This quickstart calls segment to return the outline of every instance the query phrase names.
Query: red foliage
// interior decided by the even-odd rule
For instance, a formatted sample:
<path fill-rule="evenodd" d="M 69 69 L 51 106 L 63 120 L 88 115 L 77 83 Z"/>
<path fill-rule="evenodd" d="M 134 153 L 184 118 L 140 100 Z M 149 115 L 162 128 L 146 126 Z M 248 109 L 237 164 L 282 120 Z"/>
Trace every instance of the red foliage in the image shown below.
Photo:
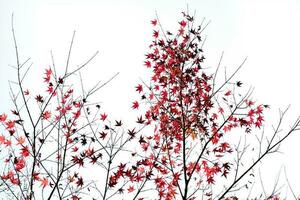
<path fill-rule="evenodd" d="M 96 105 L 95 113 L 88 101 L 88 97 L 102 87 L 96 86 L 88 92 L 84 91 L 79 95 L 66 82 L 68 77 L 84 66 L 68 73 L 68 65 L 63 76 L 58 77 L 54 66 L 46 69 L 43 78 L 46 89 L 44 93 L 33 95 L 29 89 L 24 90 L 22 81 L 18 79 L 18 96 L 12 92 L 14 107 L 10 118 L 4 113 L 0 115 L 0 123 L 4 129 L 0 136 L 1 156 L 0 160 L 1 170 L 0 179 L 15 198 L 21 197 L 27 200 L 35 199 L 38 194 L 49 199 L 54 197 L 78 200 L 82 198 L 81 191 L 85 189 L 90 193 L 90 185 L 80 173 L 81 168 L 100 166 L 104 171 L 102 185 L 101 195 L 102 199 L 108 199 L 117 194 L 134 195 L 133 199 L 144 199 L 142 191 L 155 190 L 150 199 L 161 199 L 170 200 L 180 197 L 185 200 L 202 199 L 211 199 L 214 194 L 212 188 L 221 181 L 228 178 L 233 169 L 230 157 L 234 149 L 228 136 L 236 129 L 243 130 L 243 133 L 251 133 L 253 129 L 262 127 L 264 120 L 264 111 L 267 105 L 258 104 L 251 100 L 249 94 L 242 95 L 236 92 L 237 87 L 242 87 L 242 82 L 231 83 L 233 75 L 218 86 L 215 80 L 217 72 L 211 73 L 205 68 L 201 34 L 203 30 L 203 26 L 194 27 L 194 18 L 183 12 L 183 17 L 175 34 L 163 30 L 157 19 L 150 21 L 154 28 L 152 41 L 144 63 L 147 69 L 151 70 L 150 84 L 141 83 L 134 87 L 140 98 L 132 102 L 131 109 L 146 111 L 137 117 L 138 126 L 125 130 L 122 120 L 110 120 L 106 113 L 99 114 L 100 105 Z M 256 162 L 269 153 L 282 141 L 272 145 L 275 133 L 266 151 Z M 126 148 L 129 142 L 138 142 L 134 150 Z M 238 199 L 234 196 L 226 197 L 230 188 L 219 198 Z M 152 132 L 140 133 L 146 126 L 153 128 Z M 121 162 L 116 165 L 115 158 L 121 153 Z M 300 121 L 298 121 L 290 132 L 297 130 Z M 132 160 L 123 160 L 127 154 L 131 154 Z M 21 66 L 18 62 L 17 71 L 20 76 Z M 267 199 L 280 199 L 275 194 Z M 34 107 L 33 111 L 29 103 L 32 99 Z M 17 97 L 21 98 L 22 105 L 18 104 Z M 36 182 L 42 192 L 36 189 Z M 16 56 L 19 61 L 18 54 L 16 49 Z"/>
<path fill-rule="evenodd" d="M 144 115 L 139 117 L 137 123 L 145 125 L 151 125 L 155 127 L 153 134 L 141 135 L 139 141 L 141 149 L 145 157 L 130 166 L 119 168 L 115 175 L 110 177 L 110 187 L 114 187 L 122 177 L 141 186 L 136 191 L 136 198 L 148 181 L 156 186 L 156 199 L 174 199 L 178 194 L 184 199 L 198 199 L 197 191 L 210 185 L 215 184 L 218 177 L 226 178 L 231 171 L 231 164 L 224 157 L 233 152 L 230 142 L 224 137 L 237 128 L 241 128 L 248 133 L 254 128 L 262 126 L 263 118 L 263 104 L 255 105 L 247 94 L 239 99 L 233 91 L 232 85 L 226 82 L 218 88 L 213 81 L 214 74 L 208 74 L 203 66 L 204 58 L 201 47 L 201 26 L 193 28 L 193 18 L 188 15 L 184 14 L 184 19 L 179 22 L 179 31 L 174 35 L 169 32 L 160 34 L 163 30 L 154 29 L 153 34 L 153 41 L 150 46 L 150 52 L 146 54 L 145 66 L 152 72 L 150 85 L 144 85 L 148 90 L 144 91 L 141 83 L 135 89 L 141 96 L 141 101 L 134 101 L 132 108 L 137 109 L 141 105 L 149 105 Z M 158 23 L 158 19 L 151 21 L 154 26 Z M 132 193 L 134 189 L 130 186 L 127 192 Z M 135 137 L 134 130 L 127 134 Z M 207 199 L 211 196 L 211 192 L 206 192 Z M 241 83 L 233 87 L 241 87 Z"/>

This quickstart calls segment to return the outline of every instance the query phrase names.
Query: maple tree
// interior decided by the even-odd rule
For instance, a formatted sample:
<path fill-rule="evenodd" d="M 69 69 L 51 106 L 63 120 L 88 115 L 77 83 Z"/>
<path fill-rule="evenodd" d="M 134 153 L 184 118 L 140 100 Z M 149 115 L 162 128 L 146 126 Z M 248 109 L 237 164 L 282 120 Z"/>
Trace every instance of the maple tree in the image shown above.
<path fill-rule="evenodd" d="M 235 81 L 235 76 L 246 60 L 229 76 L 225 76 L 225 80 L 220 80 L 218 73 L 223 54 L 215 71 L 211 72 L 205 67 L 204 60 L 202 34 L 207 25 L 201 24 L 196 27 L 194 17 L 183 11 L 183 19 L 178 22 L 178 30 L 174 33 L 164 30 L 157 17 L 150 22 L 154 28 L 152 41 L 144 64 L 151 72 L 151 80 L 142 82 L 135 87 L 140 99 L 134 100 L 130 106 L 134 112 L 139 112 L 135 127 L 125 128 L 123 120 L 112 120 L 112 113 L 103 110 L 100 104 L 91 102 L 90 97 L 111 81 L 117 74 L 102 84 L 98 83 L 89 90 L 85 89 L 80 71 L 94 59 L 98 52 L 81 65 L 72 70 L 69 64 L 75 33 L 73 34 L 65 67 L 56 67 L 52 53 L 52 63 L 40 78 L 43 82 L 43 92 L 37 92 L 33 89 L 27 89 L 25 82 L 30 66 L 28 60 L 20 61 L 17 43 L 13 26 L 12 31 L 16 56 L 17 81 L 11 82 L 10 93 L 12 104 L 11 115 L 4 113 L 0 115 L 1 130 L 0 135 L 1 156 L 0 161 L 0 193 L 8 199 L 75 199 L 149 199 L 238 199 L 238 191 L 248 190 L 252 182 L 240 183 L 249 176 L 254 176 L 254 169 L 266 155 L 277 152 L 280 144 L 295 131 L 300 130 L 300 118 L 297 119 L 283 135 L 279 136 L 283 119 L 287 110 L 280 112 L 279 121 L 270 137 L 266 138 L 261 130 L 264 126 L 264 113 L 269 106 L 253 100 L 251 88 L 246 91 L 241 81 Z M 240 138 L 256 137 L 259 148 L 253 148 L 251 162 L 242 163 L 248 148 L 247 141 L 234 140 L 234 136 Z M 280 199 L 279 193 L 274 192 L 259 198 L 270 199 Z M 71 77 L 77 74 L 80 78 L 78 88 Z M 97 173 L 90 178 L 85 170 Z"/>
<path fill-rule="evenodd" d="M 209 73 L 208 69 L 204 67 L 203 43 L 201 34 L 207 25 L 202 23 L 198 26 L 194 26 L 194 17 L 183 11 L 183 19 L 179 23 L 178 31 L 174 34 L 169 31 L 165 31 L 157 18 L 151 21 L 154 28 L 153 33 L 153 40 L 149 47 L 150 51 L 146 55 L 145 65 L 151 72 L 149 85 L 144 81 L 135 87 L 141 99 L 133 102 L 132 109 L 139 109 L 144 105 L 145 113 L 138 117 L 137 123 L 154 127 L 153 132 L 141 134 L 139 138 L 140 149 L 138 150 L 138 155 L 134 154 L 135 161 L 123 166 L 115 175 L 110 178 L 114 180 L 112 187 L 124 179 L 133 183 L 128 187 L 128 193 L 134 193 L 133 199 L 146 199 L 149 194 L 155 199 L 215 199 L 235 199 L 238 198 L 230 193 L 244 188 L 248 189 L 250 184 L 239 185 L 240 181 L 248 174 L 254 176 L 251 170 L 267 155 L 277 151 L 280 144 L 293 132 L 299 130 L 300 122 L 298 118 L 284 136 L 280 139 L 276 140 L 285 111 L 280 113 L 280 121 L 271 138 L 266 140 L 267 146 L 263 147 L 264 137 L 260 130 L 264 125 L 264 112 L 270 106 L 255 102 L 251 98 L 252 90 L 245 91 L 241 81 L 234 81 L 234 77 L 246 60 L 239 66 L 237 70 L 220 83 L 216 80 L 220 64 L 214 73 Z M 240 141 L 237 145 L 231 141 L 232 133 L 242 135 L 236 131 L 243 132 L 245 137 L 249 137 L 258 131 L 262 135 L 259 140 L 259 149 L 258 156 L 252 158 L 254 161 L 242 169 L 241 164 L 242 157 L 246 150 L 246 143 L 243 148 Z M 278 194 L 273 193 L 264 198 L 273 199 L 278 199 Z M 155 191 L 155 193 L 146 193 L 150 191 Z"/>
<path fill-rule="evenodd" d="M 56 67 L 54 57 L 51 52 L 52 63 L 40 78 L 44 92 L 38 92 L 33 88 L 28 90 L 25 83 L 31 66 L 28 59 L 21 63 L 14 28 L 12 22 L 12 31 L 17 63 L 14 67 L 17 73 L 17 81 L 10 81 L 10 95 L 13 106 L 10 117 L 6 112 L 0 115 L 1 130 L 0 135 L 0 146 L 1 150 L 0 165 L 0 188 L 1 196 L 10 199 L 26 200 L 39 199 L 81 199 L 85 197 L 96 199 L 102 198 L 107 199 L 116 195 L 118 191 L 109 190 L 109 176 L 118 163 L 114 161 L 133 137 L 126 134 L 121 120 L 113 120 L 102 109 L 99 103 L 92 103 L 89 98 L 116 77 L 118 73 L 103 83 L 99 82 L 89 90 L 85 90 L 80 70 L 87 66 L 97 55 L 98 51 L 82 64 L 73 69 L 69 65 L 75 33 L 73 34 L 65 67 Z M 89 178 L 85 176 L 85 169 L 92 169 L 101 174 L 101 183 L 97 182 L 94 176 Z M 79 87 L 74 86 L 72 76 L 80 74 Z M 75 88 L 83 88 L 81 90 Z"/>

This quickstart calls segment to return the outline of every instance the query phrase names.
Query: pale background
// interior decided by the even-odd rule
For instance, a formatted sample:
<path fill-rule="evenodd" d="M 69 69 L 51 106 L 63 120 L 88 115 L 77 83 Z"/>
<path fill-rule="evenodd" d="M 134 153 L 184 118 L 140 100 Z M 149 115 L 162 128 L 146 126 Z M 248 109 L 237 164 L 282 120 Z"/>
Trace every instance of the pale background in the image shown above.
<path fill-rule="evenodd" d="M 42 70 L 51 64 L 50 50 L 53 50 L 57 66 L 65 66 L 67 51 L 73 30 L 77 30 L 72 56 L 71 65 L 75 66 L 82 63 L 98 49 L 101 53 L 83 74 L 86 81 L 87 87 L 99 80 L 105 80 L 115 73 L 120 72 L 118 78 L 100 92 L 97 97 L 103 102 L 103 106 L 116 117 L 121 117 L 126 121 L 131 104 L 135 97 L 134 87 L 145 74 L 144 55 L 151 40 L 152 28 L 149 22 L 154 18 L 156 10 L 164 27 L 174 28 L 181 16 L 180 12 L 186 9 L 188 3 L 190 11 L 196 10 L 196 17 L 199 22 L 204 18 L 212 21 L 203 35 L 208 35 L 204 50 L 207 59 L 205 63 L 210 67 L 215 67 L 222 52 L 225 51 L 223 65 L 232 72 L 247 55 L 248 61 L 238 76 L 246 85 L 255 87 L 254 95 L 257 100 L 271 105 L 272 111 L 267 115 L 272 123 L 276 123 L 278 109 L 291 105 L 288 121 L 290 125 L 300 112 L 299 76 L 300 70 L 299 54 L 300 50 L 300 0 L 192 0 L 188 1 L 178 0 L 129 0 L 125 1 L 117 0 L 72 0 L 32 1 L 0 0 L 0 113 L 9 111 L 8 80 L 14 79 L 14 70 L 8 66 L 15 64 L 11 30 L 11 14 L 14 12 L 15 26 L 21 59 L 32 58 L 33 66 L 28 84 L 37 87 L 36 83 L 40 82 Z M 299 150 L 300 133 L 295 133 L 281 147 L 282 154 L 273 155 L 267 158 L 261 168 L 266 186 L 272 188 L 276 176 L 282 166 L 286 167 L 288 177 L 292 187 L 300 195 L 300 176 L 299 167 L 300 161 Z"/>

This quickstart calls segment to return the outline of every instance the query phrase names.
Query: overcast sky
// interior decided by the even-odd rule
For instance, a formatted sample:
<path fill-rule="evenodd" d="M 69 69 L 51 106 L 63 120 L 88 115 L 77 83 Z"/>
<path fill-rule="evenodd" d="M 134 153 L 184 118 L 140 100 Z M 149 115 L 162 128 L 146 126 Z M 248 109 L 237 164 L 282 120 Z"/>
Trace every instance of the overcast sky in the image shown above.
<path fill-rule="evenodd" d="M 14 70 L 8 65 L 14 65 L 15 61 L 11 30 L 11 16 L 14 12 L 14 21 L 21 59 L 31 58 L 33 64 L 32 75 L 27 84 L 33 85 L 40 81 L 39 72 L 51 64 L 50 50 L 53 51 L 57 66 L 65 66 L 67 51 L 73 30 L 77 31 L 71 61 L 71 65 L 75 66 L 82 63 L 97 50 L 101 53 L 91 65 L 91 69 L 84 71 L 84 76 L 88 85 L 108 78 L 116 72 L 120 72 L 119 76 L 111 85 L 104 89 L 99 98 L 103 101 L 106 108 L 124 118 L 130 109 L 130 104 L 133 99 L 128 98 L 135 94 L 134 87 L 144 75 L 145 68 L 143 67 L 144 55 L 150 42 L 152 33 L 150 22 L 155 16 L 156 10 L 163 26 L 172 28 L 176 27 L 181 11 L 186 10 L 187 3 L 190 11 L 196 11 L 196 18 L 199 22 L 204 18 L 211 22 L 203 34 L 208 36 L 203 50 L 207 59 L 205 63 L 208 67 L 215 67 L 223 50 L 224 52 L 223 65 L 231 72 L 239 65 L 244 58 L 248 57 L 247 63 L 238 76 L 246 85 L 255 87 L 254 95 L 257 100 L 271 105 L 270 121 L 275 123 L 278 109 L 291 105 L 290 120 L 300 114 L 300 96 L 299 92 L 300 80 L 300 63 L 299 59 L 300 45 L 300 0 L 191 0 L 187 1 L 179 0 L 81 0 L 22 1 L 10 0 L 0 0 L 0 89 L 1 93 L 0 108 L 0 113 L 9 110 L 8 80 L 14 79 Z M 283 154 L 271 157 L 269 162 L 264 165 L 267 172 L 266 180 L 273 179 L 281 166 L 286 166 L 288 177 L 293 187 L 300 188 L 300 179 L 299 166 L 300 162 L 299 149 L 300 133 L 291 136 L 281 148 Z"/>

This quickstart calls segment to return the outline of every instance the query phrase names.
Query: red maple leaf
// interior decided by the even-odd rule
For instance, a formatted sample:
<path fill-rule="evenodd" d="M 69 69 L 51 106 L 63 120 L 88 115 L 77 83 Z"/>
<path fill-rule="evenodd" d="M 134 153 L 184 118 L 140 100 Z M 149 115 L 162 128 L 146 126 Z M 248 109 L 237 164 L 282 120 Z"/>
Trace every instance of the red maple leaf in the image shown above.
<path fill-rule="evenodd" d="M 50 76 L 52 73 L 52 69 L 50 68 L 45 70 L 45 74 L 46 76 Z"/>
<path fill-rule="evenodd" d="M 184 33 L 184 29 L 182 27 L 178 30 L 179 34 L 179 35 L 183 35 Z"/>
<path fill-rule="evenodd" d="M 159 34 L 159 31 L 154 30 L 153 35 L 154 38 L 158 38 Z"/>
<path fill-rule="evenodd" d="M 214 181 L 213 177 L 209 177 L 207 180 L 207 183 L 210 184 L 214 184 L 215 183 L 215 179 Z"/>
<path fill-rule="evenodd" d="M 0 122 L 5 122 L 7 118 L 7 115 L 3 113 L 3 114 L 0 115 Z"/>
<path fill-rule="evenodd" d="M 182 20 L 183 21 L 179 22 L 180 26 L 184 27 L 183 28 L 187 25 L 186 21 Z"/>
<path fill-rule="evenodd" d="M 136 85 L 136 92 L 137 90 L 140 94 L 143 90 L 143 88 L 141 84 L 140 83 L 137 87 Z"/>
<path fill-rule="evenodd" d="M 48 187 L 49 182 L 47 178 L 44 177 L 44 178 L 40 180 L 42 188 L 44 189 L 47 185 Z"/>
<path fill-rule="evenodd" d="M 231 95 L 231 91 L 229 89 L 225 94 L 225 96 L 230 96 Z"/>
<path fill-rule="evenodd" d="M 245 101 L 248 107 L 249 105 L 249 107 L 255 104 L 254 103 L 254 102 L 250 100 L 245 100 Z"/>
<path fill-rule="evenodd" d="M 76 146 L 72 148 L 72 152 L 77 152 L 79 148 Z"/>
<path fill-rule="evenodd" d="M 78 112 L 73 112 L 73 117 L 74 119 L 78 119 L 79 118 L 81 114 L 80 110 L 76 111 Z"/>
<path fill-rule="evenodd" d="M 259 105 L 256 110 L 257 115 L 258 114 L 261 114 L 263 111 L 263 106 L 261 105 Z"/>
<path fill-rule="evenodd" d="M 151 24 L 154 26 L 158 25 L 157 24 L 157 19 L 153 19 L 155 20 L 151 20 Z"/>
<path fill-rule="evenodd" d="M 33 179 L 37 181 L 41 180 L 40 176 L 39 178 L 39 173 L 35 172 L 33 174 Z"/>
<path fill-rule="evenodd" d="M 16 171 L 21 171 L 25 166 L 25 160 L 22 158 L 16 158 L 14 162 Z"/>
<path fill-rule="evenodd" d="M 13 129 L 15 125 L 15 121 L 13 121 L 9 120 L 9 121 L 5 123 L 7 127 L 5 128 L 9 129 Z"/>
<path fill-rule="evenodd" d="M 49 83 L 50 81 L 50 76 L 46 76 L 45 78 L 44 76 L 44 82 Z"/>
<path fill-rule="evenodd" d="M 6 139 L 3 135 L 0 135 L 0 143 L 4 144 Z"/>
<path fill-rule="evenodd" d="M 219 113 L 224 113 L 224 110 L 221 106 L 219 109 Z"/>
<path fill-rule="evenodd" d="M 19 185 L 20 183 L 19 179 L 14 177 L 10 177 L 10 180 L 13 185 Z"/>
<path fill-rule="evenodd" d="M 42 115 L 42 119 L 45 120 L 46 120 L 50 119 L 51 115 L 51 112 L 49 111 L 45 111 Z"/>
<path fill-rule="evenodd" d="M 11 140 L 5 140 L 4 143 L 6 146 L 11 146 L 12 143 Z"/>
<path fill-rule="evenodd" d="M 135 102 L 133 102 L 132 108 L 134 109 L 138 109 L 139 108 L 139 104 L 136 100 Z"/>
<path fill-rule="evenodd" d="M 24 95 L 28 96 L 29 94 L 29 90 L 28 89 L 24 91 Z"/>
<path fill-rule="evenodd" d="M 49 86 L 47 90 L 48 93 L 51 94 L 55 95 L 55 91 L 53 87 L 54 86 Z"/>
<path fill-rule="evenodd" d="M 21 151 L 21 155 L 24 157 L 28 157 L 30 153 L 29 152 L 29 148 L 30 147 L 26 146 L 22 148 Z"/>
<path fill-rule="evenodd" d="M 78 177 L 76 183 L 77 187 L 82 187 L 83 185 L 83 178 L 82 177 Z"/>
<path fill-rule="evenodd" d="M 128 190 L 127 188 L 128 192 L 129 193 L 130 193 L 134 191 L 134 189 L 135 191 L 134 186 L 129 186 Z"/>
<path fill-rule="evenodd" d="M 107 117 L 107 114 L 104 113 L 99 116 L 102 118 L 99 118 L 103 121 L 105 121 Z"/>
<path fill-rule="evenodd" d="M 149 68 L 151 67 L 151 62 L 147 60 L 146 62 L 145 60 L 145 65 L 148 69 Z"/>

